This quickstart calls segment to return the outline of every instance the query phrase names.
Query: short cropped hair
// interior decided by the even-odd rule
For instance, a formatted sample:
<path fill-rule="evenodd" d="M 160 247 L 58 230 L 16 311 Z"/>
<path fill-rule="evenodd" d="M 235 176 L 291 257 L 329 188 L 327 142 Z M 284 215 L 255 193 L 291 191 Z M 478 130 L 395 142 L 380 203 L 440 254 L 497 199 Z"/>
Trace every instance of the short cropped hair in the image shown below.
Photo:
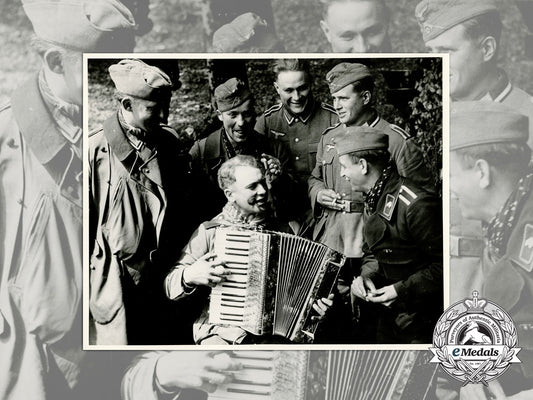
<path fill-rule="evenodd" d="M 319 0 L 319 2 L 322 7 L 322 11 L 323 19 L 326 19 L 330 6 L 335 3 L 340 3 L 361 2 L 365 1 L 368 2 L 372 2 L 376 3 L 380 6 L 380 10 L 385 20 L 388 20 L 390 16 L 389 10 L 384 0 Z"/>
<path fill-rule="evenodd" d="M 218 171 L 217 176 L 219 187 L 223 190 L 227 189 L 231 185 L 236 181 L 235 174 L 235 168 L 242 166 L 248 166 L 257 168 L 263 172 L 263 168 L 261 164 L 255 157 L 247 155 L 237 155 L 223 163 Z"/>
<path fill-rule="evenodd" d="M 374 150 L 367 150 L 354 152 L 349 154 L 351 161 L 354 165 L 358 163 L 362 159 L 364 159 L 370 164 L 374 167 L 381 170 L 385 168 L 390 162 L 391 156 L 388 150 L 382 149 L 376 149 Z"/>
<path fill-rule="evenodd" d="M 310 66 L 308 61 L 303 59 L 279 59 L 274 62 L 273 71 L 276 77 L 277 78 L 281 72 L 294 71 L 300 71 L 305 73 L 310 78 Z"/>
<path fill-rule="evenodd" d="M 77 51 L 68 49 L 54 44 L 44 40 L 33 34 L 30 40 L 30 45 L 33 50 L 43 59 L 46 52 L 51 49 L 55 50 L 61 53 L 62 57 L 65 59 L 76 59 L 76 57 L 81 58 L 82 53 Z"/>
<path fill-rule="evenodd" d="M 482 159 L 497 170 L 506 173 L 516 173 L 520 174 L 527 169 L 531 159 L 531 150 L 527 144 L 507 143 L 499 143 L 495 144 L 485 144 L 454 150 L 459 157 L 462 167 L 466 169 L 470 169 L 474 167 L 476 160 Z"/>

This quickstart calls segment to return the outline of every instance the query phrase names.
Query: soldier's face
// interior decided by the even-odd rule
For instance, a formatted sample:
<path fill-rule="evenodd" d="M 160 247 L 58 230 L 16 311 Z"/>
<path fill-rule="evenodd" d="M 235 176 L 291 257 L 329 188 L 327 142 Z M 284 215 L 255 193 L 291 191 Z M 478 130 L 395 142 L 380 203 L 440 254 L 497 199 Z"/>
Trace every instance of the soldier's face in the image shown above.
<path fill-rule="evenodd" d="M 363 93 L 355 92 L 353 85 L 349 84 L 347 86 L 332 94 L 334 108 L 338 115 L 340 122 L 348 126 L 357 124 L 362 115 L 363 110 L 367 102 Z"/>
<path fill-rule="evenodd" d="M 364 171 L 364 167 L 362 163 L 358 163 L 354 164 L 351 157 L 348 155 L 341 155 L 339 158 L 340 169 L 340 173 L 341 177 L 347 180 L 350 184 L 353 190 L 358 191 L 362 191 L 363 187 L 367 180 Z"/>
<path fill-rule="evenodd" d="M 382 5 L 375 1 L 353 1 L 351 2 L 335 2 L 330 5 L 325 19 L 320 23 L 323 31 L 334 52 L 343 53 L 358 53 L 377 52 L 384 51 L 385 45 L 388 41 L 388 21 L 387 14 Z"/>
<path fill-rule="evenodd" d="M 274 85 L 284 106 L 294 114 L 297 115 L 303 113 L 309 101 L 311 90 L 309 79 L 306 73 L 301 71 L 286 71 L 279 73 L 277 80 Z"/>
<path fill-rule="evenodd" d="M 131 98 L 131 124 L 148 132 L 153 131 L 159 128 L 160 124 L 167 124 L 171 95 L 170 92 L 156 101 L 136 98 Z"/>
<path fill-rule="evenodd" d="M 451 28 L 435 38 L 426 42 L 426 46 L 430 49 L 431 52 L 446 53 L 450 53 L 450 93 L 452 97 L 457 100 L 473 100 L 475 96 L 478 92 L 480 81 L 484 76 L 484 70 L 486 63 L 483 58 L 483 50 L 478 42 L 466 37 L 464 26 L 458 25 Z"/>
<path fill-rule="evenodd" d="M 463 217 L 469 219 L 483 220 L 485 216 L 481 213 L 483 204 L 487 201 L 482 197 L 483 193 L 480 187 L 480 178 L 479 171 L 474 168 L 468 168 L 464 166 L 462 158 L 454 152 L 450 152 L 450 187 L 451 197 L 457 200 Z"/>
<path fill-rule="evenodd" d="M 226 133 L 233 142 L 238 143 L 245 142 L 252 132 L 255 122 L 255 113 L 252 100 L 248 100 L 242 104 L 228 111 L 218 112 L 218 117 L 222 122 Z"/>
<path fill-rule="evenodd" d="M 235 181 L 226 191 L 227 199 L 233 202 L 241 211 L 245 216 L 262 213 L 267 209 L 268 203 L 268 191 L 265 179 L 263 173 L 258 168 L 250 166 L 237 166 L 234 171 Z"/>

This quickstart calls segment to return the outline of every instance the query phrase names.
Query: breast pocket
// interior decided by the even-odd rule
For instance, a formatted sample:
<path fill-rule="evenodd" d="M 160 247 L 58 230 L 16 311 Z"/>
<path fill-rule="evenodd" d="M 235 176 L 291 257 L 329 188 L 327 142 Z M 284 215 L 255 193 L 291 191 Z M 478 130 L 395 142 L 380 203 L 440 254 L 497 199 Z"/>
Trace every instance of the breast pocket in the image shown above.
<path fill-rule="evenodd" d="M 334 189 L 334 183 L 336 179 L 336 173 L 334 163 L 335 153 L 334 149 L 329 151 L 327 151 L 323 154 L 322 163 L 322 167 L 324 182 L 327 188 Z"/>
<path fill-rule="evenodd" d="M 387 229 L 386 224 L 382 221 L 380 217 L 376 216 L 372 216 L 365 221 L 364 230 L 364 239 L 369 249 L 373 252 L 377 249 L 385 236 Z"/>

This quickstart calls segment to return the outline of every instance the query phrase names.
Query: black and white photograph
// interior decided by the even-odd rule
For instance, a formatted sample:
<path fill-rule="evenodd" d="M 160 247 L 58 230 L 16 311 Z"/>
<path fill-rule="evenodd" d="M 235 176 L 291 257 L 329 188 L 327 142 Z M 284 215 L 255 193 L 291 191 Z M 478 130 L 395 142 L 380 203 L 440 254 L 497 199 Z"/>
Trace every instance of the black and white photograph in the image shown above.
<path fill-rule="evenodd" d="M 348 302 L 340 303 L 336 284 L 331 306 L 322 295 L 309 302 L 316 328 L 312 348 L 320 349 L 319 368 L 300 350 L 277 350 L 271 358 L 308 360 L 309 367 L 293 371 L 314 371 L 322 377 L 308 382 L 303 398 L 410 399 L 528 399 L 533 396 L 532 241 L 530 142 L 533 83 L 533 2 L 529 0 L 21 0 L 0 0 L 0 61 L 0 399 L 127 399 L 136 395 L 143 399 L 270 398 L 284 398 L 285 385 L 272 375 L 258 375 L 255 358 L 269 357 L 254 349 L 251 357 L 221 350 L 163 351 L 84 350 L 84 337 L 83 297 L 90 294 L 82 286 L 89 281 L 89 252 L 83 253 L 83 229 L 90 223 L 87 212 L 88 178 L 83 162 L 89 153 L 83 138 L 101 129 L 107 119 L 119 110 L 116 87 L 106 68 L 125 59 L 180 58 L 177 68 L 157 65 L 173 84 L 165 132 L 176 132 L 183 161 L 195 144 L 223 126 L 216 112 L 215 88 L 235 76 L 245 83 L 253 96 L 256 120 L 282 100 L 273 84 L 276 80 L 269 63 L 265 89 L 254 76 L 256 64 L 244 72 L 233 66 L 220 69 L 207 63 L 205 74 L 190 74 L 184 53 L 204 53 L 203 60 L 213 60 L 219 52 L 227 58 L 253 58 L 262 52 L 281 53 L 275 58 L 306 58 L 305 53 L 328 53 L 327 57 L 344 57 L 342 62 L 359 63 L 344 53 L 449 53 L 450 72 L 441 76 L 450 89 L 451 113 L 435 123 L 450 131 L 449 148 L 444 140 L 441 156 L 433 136 L 423 135 L 433 114 L 424 108 L 433 100 L 424 98 L 408 109 L 400 91 L 412 100 L 413 81 L 425 87 L 433 79 L 407 78 L 404 72 L 388 77 L 393 67 L 373 64 L 371 54 L 365 62 L 375 80 L 372 104 L 380 118 L 414 136 L 437 186 L 444 210 L 444 247 L 445 295 L 451 305 L 472 298 L 474 293 L 501 306 L 512 318 L 518 339 L 520 363 L 511 366 L 486 384 L 463 383 L 428 362 L 428 346 L 421 346 L 415 361 L 423 367 L 410 369 L 410 350 L 399 350 L 400 363 L 392 362 L 393 350 L 360 351 L 361 337 L 373 338 L 376 331 L 362 333 L 354 339 L 352 327 L 362 327 L 363 306 L 378 306 L 357 296 L 360 287 L 350 285 Z M 103 318 L 126 323 L 125 309 L 116 303 L 135 298 L 109 289 L 146 290 L 150 302 L 172 303 L 168 310 L 163 305 L 151 318 L 156 320 L 171 313 L 173 319 L 183 321 L 181 312 L 163 291 L 152 292 L 151 285 L 167 276 L 144 275 L 143 259 L 132 257 L 118 277 L 104 270 L 93 292 L 102 302 L 92 310 Z M 108 53 L 109 63 L 89 81 L 96 99 L 89 114 L 89 126 L 83 126 L 83 53 Z M 194 214 L 185 207 L 181 219 L 191 227 L 172 230 L 185 247 L 196 229 L 219 213 L 206 209 Z M 335 104 L 324 76 L 334 65 L 324 71 L 311 61 L 312 90 L 315 104 Z M 144 341 L 143 335 L 193 341 L 192 330 L 151 333 L 146 329 L 135 330 L 133 341 Z M 280 168 L 278 185 L 287 176 L 297 182 L 305 168 L 305 157 L 287 174 Z M 214 192 L 212 199 L 225 202 L 224 191 L 213 182 L 205 185 L 194 176 L 189 179 Z M 351 257 L 347 256 L 336 280 L 353 276 Z M 131 339 L 124 331 L 108 330 L 109 339 L 123 343 Z M 260 159 L 271 205 L 276 197 L 266 172 L 271 172 Z M 260 394 L 256 388 L 232 386 L 256 382 L 269 388 Z M 339 336 L 351 338 L 350 350 L 341 349 Z M 326 366 L 346 356 L 358 361 Z M 266 137 L 276 138 L 284 130 L 273 127 Z M 378 391 L 367 374 L 383 379 Z M 331 248 L 337 246 L 304 236 L 297 236 Z M 305 219 L 289 229 L 311 227 Z M 332 320 L 348 324 L 348 330 L 328 323 Z M 112 243 L 125 255 L 122 239 Z M 119 320 L 104 314 L 114 307 Z M 182 179 L 185 171 L 176 166 L 176 178 Z M 215 215 L 198 221 L 194 219 L 212 211 Z M 163 261 L 172 253 L 153 253 Z M 149 231 L 159 222 L 148 219 Z M 401 88 L 392 98 L 386 92 Z M 202 206 L 184 198 L 190 207 Z M 166 238 L 166 224 L 158 235 Z M 341 385 L 327 383 L 337 377 Z M 418 68 L 401 65 L 400 70 Z M 161 189 L 160 198 L 170 193 Z M 449 160 L 450 169 L 441 168 Z"/>
<path fill-rule="evenodd" d="M 356 58 L 158 59 L 147 58 L 87 59 L 88 163 L 88 244 L 89 252 L 88 319 L 89 345 L 215 345 L 312 343 L 335 344 L 430 344 L 434 325 L 443 310 L 443 246 L 442 177 L 443 57 Z"/>

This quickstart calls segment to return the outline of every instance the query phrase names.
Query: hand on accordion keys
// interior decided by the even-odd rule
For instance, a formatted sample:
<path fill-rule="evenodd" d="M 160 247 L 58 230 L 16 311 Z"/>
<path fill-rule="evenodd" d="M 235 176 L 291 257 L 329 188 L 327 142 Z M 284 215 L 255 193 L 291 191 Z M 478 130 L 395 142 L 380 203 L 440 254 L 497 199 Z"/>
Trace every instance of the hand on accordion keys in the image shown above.
<path fill-rule="evenodd" d="M 231 357 L 228 352 L 216 351 L 209 352 L 181 351 L 171 351 L 162 354 L 156 363 L 155 375 L 158 385 L 165 392 L 175 392 L 181 389 L 195 389 L 207 392 L 214 392 L 217 388 L 217 386 L 228 382 L 232 380 L 235 372 L 242 369 L 242 364 Z"/>
<path fill-rule="evenodd" d="M 185 269 L 183 273 L 183 280 L 186 285 L 193 285 L 197 286 L 201 285 L 213 287 L 224 280 L 226 275 L 230 273 L 224 267 L 226 262 L 214 253 L 207 253 Z"/>

